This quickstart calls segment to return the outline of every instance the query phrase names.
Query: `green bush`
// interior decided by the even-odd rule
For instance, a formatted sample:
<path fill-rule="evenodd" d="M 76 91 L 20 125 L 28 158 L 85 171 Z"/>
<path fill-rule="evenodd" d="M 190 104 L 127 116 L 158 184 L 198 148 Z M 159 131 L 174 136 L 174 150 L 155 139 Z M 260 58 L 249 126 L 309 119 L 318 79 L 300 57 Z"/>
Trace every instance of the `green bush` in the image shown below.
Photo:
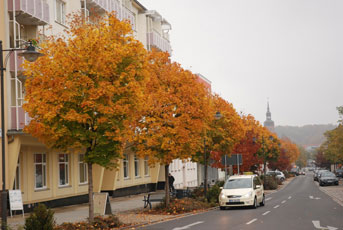
<path fill-rule="evenodd" d="M 273 190 L 277 189 L 278 185 L 278 181 L 275 177 L 267 175 L 263 177 L 263 181 L 264 189 L 269 190 Z"/>
<path fill-rule="evenodd" d="M 220 186 L 219 186 L 216 184 L 212 186 L 207 192 L 207 197 L 206 197 L 208 202 L 213 203 L 219 203 L 219 196 L 221 189 L 220 191 Z"/>
<path fill-rule="evenodd" d="M 217 181 L 216 184 L 217 185 L 220 187 L 223 187 L 225 183 L 225 181 Z"/>
<path fill-rule="evenodd" d="M 25 221 L 25 224 L 24 229 L 27 230 L 53 230 L 55 225 L 54 214 L 55 213 L 51 210 L 46 208 L 47 207 L 43 204 L 39 204 Z"/>

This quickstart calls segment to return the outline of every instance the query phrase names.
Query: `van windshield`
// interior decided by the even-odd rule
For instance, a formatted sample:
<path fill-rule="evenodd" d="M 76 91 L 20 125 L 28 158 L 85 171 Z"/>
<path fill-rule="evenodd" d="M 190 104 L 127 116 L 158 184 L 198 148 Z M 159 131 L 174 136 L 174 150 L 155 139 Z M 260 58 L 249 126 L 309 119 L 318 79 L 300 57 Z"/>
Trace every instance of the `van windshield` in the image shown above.
<path fill-rule="evenodd" d="M 224 187 L 224 189 L 234 189 L 247 188 L 251 188 L 252 186 L 252 182 L 251 178 L 237 178 L 235 179 L 228 179 L 225 184 Z"/>

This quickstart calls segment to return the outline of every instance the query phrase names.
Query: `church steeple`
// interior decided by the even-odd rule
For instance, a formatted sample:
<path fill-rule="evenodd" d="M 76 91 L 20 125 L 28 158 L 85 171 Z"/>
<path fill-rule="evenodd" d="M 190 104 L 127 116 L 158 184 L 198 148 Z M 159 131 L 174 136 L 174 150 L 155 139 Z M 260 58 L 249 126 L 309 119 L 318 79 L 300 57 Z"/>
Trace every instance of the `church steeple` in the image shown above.
<path fill-rule="evenodd" d="M 268 128 L 271 132 L 274 132 L 274 122 L 271 118 L 271 114 L 269 105 L 269 101 L 267 102 L 267 106 L 266 121 L 264 123 L 264 127 Z"/>
<path fill-rule="evenodd" d="M 271 114 L 269 106 L 269 100 L 267 103 L 267 107 L 266 120 L 271 120 Z"/>

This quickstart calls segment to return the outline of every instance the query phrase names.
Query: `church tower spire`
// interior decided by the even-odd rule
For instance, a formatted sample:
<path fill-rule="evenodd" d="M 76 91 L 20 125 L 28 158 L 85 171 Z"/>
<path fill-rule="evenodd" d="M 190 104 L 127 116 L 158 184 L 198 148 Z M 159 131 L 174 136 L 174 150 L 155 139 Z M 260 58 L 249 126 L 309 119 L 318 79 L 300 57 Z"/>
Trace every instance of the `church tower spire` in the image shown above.
<path fill-rule="evenodd" d="M 271 132 L 274 132 L 274 122 L 271 118 L 271 114 L 270 110 L 269 101 L 267 102 L 267 106 L 266 121 L 264 123 L 264 127 L 268 128 Z"/>

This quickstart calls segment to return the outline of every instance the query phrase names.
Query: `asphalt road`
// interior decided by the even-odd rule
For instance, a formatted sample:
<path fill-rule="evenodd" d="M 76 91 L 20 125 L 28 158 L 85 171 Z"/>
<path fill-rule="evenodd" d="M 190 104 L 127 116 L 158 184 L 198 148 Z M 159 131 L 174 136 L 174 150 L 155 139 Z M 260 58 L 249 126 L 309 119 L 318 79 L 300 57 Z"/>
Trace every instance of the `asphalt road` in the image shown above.
<path fill-rule="evenodd" d="M 298 230 L 326 229 L 330 230 L 343 229 L 343 207 L 336 203 L 327 195 L 318 189 L 318 185 L 313 180 L 312 173 L 305 176 L 298 176 L 293 180 L 282 190 L 266 196 L 266 206 L 255 209 L 243 208 L 234 208 L 227 210 L 215 210 L 200 214 L 177 219 L 153 225 L 147 226 L 141 229 L 158 230 L 182 230 L 186 229 L 193 230 L 215 230 L 228 229 L 236 230 L 240 229 L 249 230 L 287 230 L 291 229 Z"/>

